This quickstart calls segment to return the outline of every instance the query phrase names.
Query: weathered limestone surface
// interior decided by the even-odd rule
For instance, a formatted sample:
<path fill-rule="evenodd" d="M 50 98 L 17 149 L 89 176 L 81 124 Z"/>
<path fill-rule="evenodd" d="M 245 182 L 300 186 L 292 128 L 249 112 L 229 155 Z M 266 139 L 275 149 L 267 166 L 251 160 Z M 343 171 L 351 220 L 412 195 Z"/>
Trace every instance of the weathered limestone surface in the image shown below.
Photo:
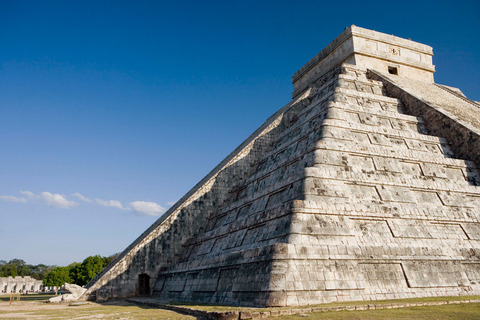
<path fill-rule="evenodd" d="M 128 248 L 89 284 L 85 297 L 99 300 L 149 294 L 168 300 L 256 306 L 294 306 L 336 301 L 384 299 L 444 295 L 480 294 L 480 187 L 477 118 L 467 119 L 459 116 L 475 104 L 452 89 L 433 84 L 433 69 L 430 47 L 407 40 L 352 26 L 293 76 L 295 99 L 276 113 L 261 127 Z M 415 78 L 424 84 L 418 87 Z M 443 98 L 434 90 L 441 90 Z"/>
<path fill-rule="evenodd" d="M 398 75 L 411 79 L 415 79 L 429 83 L 433 83 L 433 75 L 435 68 L 432 63 L 433 52 L 431 47 L 423 44 L 412 41 L 362 28 L 353 25 L 349 27 L 324 49 L 294 74 L 292 78 L 294 87 L 293 97 L 297 96 L 309 87 L 311 83 L 317 80 L 321 77 L 333 67 L 342 63 L 347 63 L 381 71 L 387 71 L 389 67 L 396 69 Z"/>
<path fill-rule="evenodd" d="M 50 302 L 52 303 L 69 302 L 78 300 L 85 292 L 87 289 L 75 284 L 64 283 L 64 289 L 68 290 L 71 293 L 67 294 L 64 294 L 58 295 L 49 299 Z"/>
<path fill-rule="evenodd" d="M 212 233 L 212 229 L 218 219 L 217 227 L 221 227 L 236 220 L 236 213 L 241 217 L 249 217 L 250 209 L 256 212 L 264 209 L 267 204 L 268 194 L 264 195 L 255 205 L 264 207 L 248 206 L 246 183 L 251 176 L 261 171 L 260 167 L 266 164 L 262 157 L 271 151 L 275 137 L 289 126 L 295 110 L 302 108 L 303 98 L 299 98 L 285 106 L 275 114 L 250 137 L 144 233 L 96 277 L 90 283 L 85 297 L 101 300 L 116 297 L 134 296 L 140 294 L 139 279 L 140 274 L 146 275 L 149 283 L 149 289 L 158 290 L 157 277 L 164 280 L 163 269 L 172 266 L 185 264 L 189 259 L 198 256 L 196 263 L 200 265 L 202 255 L 211 252 L 211 246 L 215 239 L 207 239 L 205 234 Z M 268 223 L 267 213 L 263 212 L 264 218 L 250 216 L 249 221 L 245 222 L 244 230 L 232 234 L 236 242 L 231 243 L 226 254 L 215 258 L 218 264 L 229 264 L 228 259 L 235 259 L 229 256 L 245 255 L 250 261 L 246 273 L 253 279 L 263 274 L 266 282 L 268 282 L 268 265 L 274 250 L 274 241 L 270 244 L 261 242 L 258 248 L 255 243 L 248 246 L 247 242 L 256 242 L 249 239 L 256 231 L 260 236 L 262 229 L 249 228 L 248 223 L 261 226 L 261 221 Z M 175 295 L 185 281 L 173 278 L 165 281 L 166 288 Z M 245 252 L 239 252 L 235 248 L 242 244 L 247 230 L 250 234 L 244 244 Z M 276 182 L 282 184 L 282 174 L 277 173 Z M 260 273 L 256 272 L 258 266 L 265 267 L 265 271 Z M 237 203 L 247 203 L 241 208 L 236 207 Z M 276 212 L 280 216 L 285 216 L 287 212 Z M 268 206 L 273 207 L 273 199 Z M 222 218 L 226 221 L 220 224 Z M 294 196 L 293 189 L 290 196 Z M 280 197 L 275 203 L 281 201 Z M 257 222 L 251 220 L 261 219 Z"/>
<path fill-rule="evenodd" d="M 471 159 L 480 164 L 480 152 L 476 151 L 480 149 L 480 104 L 466 98 L 460 90 L 453 88 L 432 83 L 427 83 L 399 77 L 392 76 L 376 71 L 371 70 L 369 76 L 383 82 L 387 91 L 389 96 L 398 98 L 405 102 L 407 113 L 430 119 L 428 131 L 432 134 L 444 137 L 450 141 L 456 155 L 466 159 Z"/>
<path fill-rule="evenodd" d="M 14 277 L 0 277 L 0 293 L 15 293 L 24 292 L 22 293 L 31 292 L 41 292 L 45 289 L 41 280 L 35 279 L 29 276 L 21 277 L 20 276 Z"/>

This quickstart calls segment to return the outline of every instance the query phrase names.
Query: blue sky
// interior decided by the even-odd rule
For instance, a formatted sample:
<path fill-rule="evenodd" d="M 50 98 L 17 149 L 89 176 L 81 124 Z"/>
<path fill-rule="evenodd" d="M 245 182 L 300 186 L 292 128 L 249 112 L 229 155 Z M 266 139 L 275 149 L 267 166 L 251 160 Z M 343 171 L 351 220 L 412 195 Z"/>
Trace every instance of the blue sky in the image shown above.
<path fill-rule="evenodd" d="M 480 69 L 480 1 L 450 1 L 226 1 L 34 1 L 0 0 L 0 244 L 0 260 L 19 258 L 33 264 L 39 263 L 65 265 L 95 254 L 108 255 L 121 251 L 279 108 L 289 102 L 292 90 L 291 75 L 351 24 L 414 40 L 434 47 L 435 82 L 461 88 L 469 98 L 480 101 L 479 79 Z"/>

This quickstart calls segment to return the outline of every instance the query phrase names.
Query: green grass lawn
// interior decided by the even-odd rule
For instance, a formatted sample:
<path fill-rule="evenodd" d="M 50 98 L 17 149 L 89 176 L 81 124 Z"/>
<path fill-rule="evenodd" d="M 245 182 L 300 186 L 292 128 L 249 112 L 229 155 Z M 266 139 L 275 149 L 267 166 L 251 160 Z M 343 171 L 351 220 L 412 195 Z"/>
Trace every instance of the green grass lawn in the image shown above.
<path fill-rule="evenodd" d="M 382 319 L 395 320 L 409 320 L 413 319 L 430 320 L 476 320 L 480 319 L 480 303 L 469 303 L 467 304 L 460 304 L 436 306 L 412 307 L 407 308 L 375 310 L 355 311 L 319 312 L 308 314 L 307 317 L 299 315 L 283 316 L 274 318 L 280 320 L 309 319 L 314 320 L 318 319 L 327 320 L 378 320 Z"/>

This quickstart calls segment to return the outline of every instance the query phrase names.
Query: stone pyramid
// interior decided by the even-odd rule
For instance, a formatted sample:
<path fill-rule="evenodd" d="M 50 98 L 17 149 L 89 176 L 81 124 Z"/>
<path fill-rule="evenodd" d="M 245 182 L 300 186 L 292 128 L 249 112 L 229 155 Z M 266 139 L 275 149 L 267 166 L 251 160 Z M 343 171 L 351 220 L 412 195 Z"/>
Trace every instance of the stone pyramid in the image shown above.
<path fill-rule="evenodd" d="M 412 41 L 357 27 L 351 26 L 293 76 L 293 100 L 273 115 L 268 120 L 89 283 L 85 298 L 101 300 L 150 294 L 164 300 L 251 306 L 293 306 L 337 301 L 385 299 L 445 295 L 480 294 L 480 178 L 477 166 L 480 162 L 480 104 L 465 97 L 459 89 L 435 84 L 433 80 L 432 48 Z"/>

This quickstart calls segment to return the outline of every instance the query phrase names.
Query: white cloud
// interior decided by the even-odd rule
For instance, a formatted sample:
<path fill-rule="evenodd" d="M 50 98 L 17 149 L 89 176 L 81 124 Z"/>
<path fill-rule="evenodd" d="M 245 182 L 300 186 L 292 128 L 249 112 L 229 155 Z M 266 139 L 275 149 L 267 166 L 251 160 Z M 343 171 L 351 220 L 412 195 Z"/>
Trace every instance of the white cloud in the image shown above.
<path fill-rule="evenodd" d="M 29 201 L 25 198 L 17 197 L 14 196 L 0 195 L 0 199 L 1 199 L 8 202 L 24 202 L 22 203 Z"/>
<path fill-rule="evenodd" d="M 111 207 L 123 210 L 129 210 L 129 208 L 125 208 L 119 201 L 115 200 L 107 200 L 95 199 L 95 202 L 100 205 L 103 206 L 107 207 Z"/>
<path fill-rule="evenodd" d="M 77 192 L 78 193 L 74 193 L 73 196 L 74 196 L 81 200 L 85 202 L 92 203 L 92 200 L 89 198 Z"/>
<path fill-rule="evenodd" d="M 20 191 L 20 193 L 26 196 L 31 199 L 35 199 L 39 197 L 39 196 L 34 194 L 33 192 L 29 191 Z"/>
<path fill-rule="evenodd" d="M 141 201 L 134 201 L 129 203 L 129 206 L 124 206 L 119 200 L 103 200 L 98 198 L 92 199 L 78 192 L 71 194 L 75 197 L 83 202 L 94 203 L 101 206 L 114 208 L 122 210 L 133 210 L 140 214 L 151 216 L 159 216 L 167 211 L 165 210 L 167 209 L 155 202 Z M 0 200 L 12 202 L 27 202 L 30 200 L 40 199 L 45 203 L 51 206 L 66 209 L 79 205 L 77 201 L 68 200 L 67 197 L 61 194 L 56 194 L 45 191 L 39 194 L 36 194 L 30 191 L 19 191 L 25 197 L 19 197 L 3 195 L 0 195 Z M 166 203 L 170 206 L 174 205 L 177 201 L 171 201 Z"/>
<path fill-rule="evenodd" d="M 75 206 L 79 204 L 75 202 L 67 200 L 63 195 L 57 194 L 53 194 L 49 192 L 42 192 L 41 195 L 42 200 L 49 205 L 61 208 L 67 209 Z"/>
<path fill-rule="evenodd" d="M 130 203 L 130 205 L 136 212 L 147 215 L 154 216 L 158 216 L 165 212 L 167 210 L 158 204 L 154 202 L 139 201 L 135 201 Z"/>

